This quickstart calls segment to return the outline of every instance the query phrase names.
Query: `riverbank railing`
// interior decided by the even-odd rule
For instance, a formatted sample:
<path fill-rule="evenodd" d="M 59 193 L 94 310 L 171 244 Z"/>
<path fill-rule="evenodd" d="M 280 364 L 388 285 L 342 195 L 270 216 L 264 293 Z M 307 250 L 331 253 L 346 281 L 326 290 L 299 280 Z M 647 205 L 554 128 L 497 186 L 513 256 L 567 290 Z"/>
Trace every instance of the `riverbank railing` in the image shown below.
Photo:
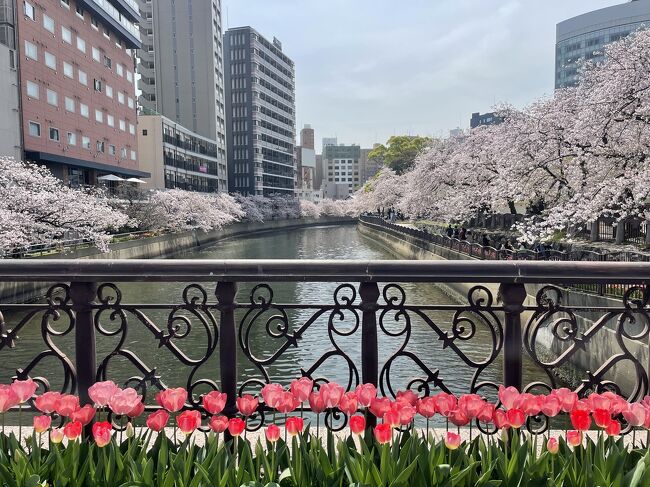
<path fill-rule="evenodd" d="M 157 408 L 152 398 L 158 390 L 183 385 L 191 393 L 186 408 L 200 408 L 201 395 L 216 388 L 228 394 L 225 414 L 234 415 L 236 397 L 246 393 L 257 394 L 266 382 L 287 382 L 299 375 L 313 378 L 318 385 L 334 378 L 350 390 L 360 383 L 373 383 L 386 397 L 409 387 L 422 396 L 439 392 L 474 393 L 495 399 L 499 383 L 542 394 L 563 384 L 562 373 L 567 367 L 580 369 L 573 387 L 581 394 L 610 389 L 636 401 L 648 394 L 650 321 L 646 283 L 650 280 L 650 263 L 483 261 L 140 260 L 32 260 L 0 262 L 0 281 L 20 285 L 46 285 L 47 291 L 42 303 L 18 304 L 0 303 L 0 382 L 30 377 L 39 383 L 39 392 L 54 390 L 79 393 L 82 403 L 89 403 L 88 389 L 94 382 L 108 379 L 139 389 L 149 410 Z M 568 284 L 602 284 L 632 285 L 615 307 L 600 303 L 568 304 L 562 286 Z M 454 305 L 427 291 L 427 283 L 465 283 L 466 301 Z M 332 429 L 343 428 L 347 418 L 331 410 L 324 421 Z M 263 404 L 249 427 L 258 429 L 265 421 Z M 529 427 L 538 432 L 548 427 L 548 421 L 542 415 Z M 312 291 L 318 282 L 328 287 L 315 296 Z M 441 367 L 440 357 L 448 358 Z"/>
<path fill-rule="evenodd" d="M 379 217 L 365 215 L 359 218 L 364 223 L 380 227 L 386 231 L 412 237 L 476 259 L 485 260 L 508 261 L 572 261 L 595 262 L 650 262 L 650 254 L 625 251 L 598 252 L 587 250 L 576 249 L 568 251 L 549 248 L 542 250 L 520 249 L 497 249 L 491 246 L 484 246 L 478 243 L 429 232 L 416 228 L 387 221 Z M 592 283 L 588 284 L 575 284 L 570 287 L 574 289 L 603 296 L 623 297 L 630 287 L 616 283 Z"/>

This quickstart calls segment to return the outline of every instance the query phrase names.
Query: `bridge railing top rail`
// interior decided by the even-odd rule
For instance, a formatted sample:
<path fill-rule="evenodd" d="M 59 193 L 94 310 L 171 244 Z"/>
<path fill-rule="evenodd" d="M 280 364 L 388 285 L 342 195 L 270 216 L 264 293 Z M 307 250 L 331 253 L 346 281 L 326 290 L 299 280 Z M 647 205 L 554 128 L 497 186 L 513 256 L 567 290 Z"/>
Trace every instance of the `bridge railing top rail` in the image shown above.
<path fill-rule="evenodd" d="M 89 282 L 113 281 L 120 282 L 140 281 L 173 282 L 199 281 L 204 282 L 234 281 L 239 282 L 273 281 L 296 282 L 336 282 L 345 281 L 368 282 L 390 282 L 542 283 L 547 284 L 580 283 L 608 283 L 635 284 L 650 281 L 650 262 L 540 261 L 515 260 L 511 261 L 415 261 L 393 260 L 208 260 L 141 260 L 137 259 L 123 260 L 31 259 L 27 261 L 19 260 L 0 261 L 0 281 L 15 282 L 35 281 L 40 282 L 66 281 Z"/>

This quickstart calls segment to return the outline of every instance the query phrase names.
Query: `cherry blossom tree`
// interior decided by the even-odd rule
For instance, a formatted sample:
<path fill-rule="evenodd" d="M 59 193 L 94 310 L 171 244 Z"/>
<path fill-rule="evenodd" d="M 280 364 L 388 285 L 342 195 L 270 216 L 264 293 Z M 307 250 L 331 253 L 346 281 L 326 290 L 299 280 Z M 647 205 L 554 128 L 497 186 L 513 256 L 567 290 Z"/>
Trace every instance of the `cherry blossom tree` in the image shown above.
<path fill-rule="evenodd" d="M 110 207 L 100 190 L 70 189 L 43 167 L 9 158 L 0 158 L 0 252 L 10 252 L 33 244 L 48 244 L 68 237 L 86 239 L 92 242 L 102 249 L 106 249 L 109 239 L 108 232 L 123 227 L 129 220 L 125 214 Z"/>
<path fill-rule="evenodd" d="M 318 218 L 320 215 L 320 208 L 314 203 L 310 201 L 304 200 L 299 200 L 300 208 L 300 216 L 304 218 Z"/>

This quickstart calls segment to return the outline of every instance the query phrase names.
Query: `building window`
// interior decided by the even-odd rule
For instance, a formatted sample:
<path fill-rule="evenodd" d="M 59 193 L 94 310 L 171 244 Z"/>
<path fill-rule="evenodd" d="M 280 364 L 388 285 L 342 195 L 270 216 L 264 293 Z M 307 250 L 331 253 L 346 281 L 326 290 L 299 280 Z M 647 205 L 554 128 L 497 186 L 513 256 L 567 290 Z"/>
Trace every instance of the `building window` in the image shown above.
<path fill-rule="evenodd" d="M 133 98 L 129 97 L 128 98 L 128 107 L 133 109 L 135 106 L 134 107 L 134 102 Z"/>
<path fill-rule="evenodd" d="M 68 77 L 69 78 L 74 78 L 74 72 L 72 64 L 70 64 L 66 62 L 63 63 L 63 68 L 64 76 Z"/>
<path fill-rule="evenodd" d="M 101 80 L 95 79 L 94 80 L 94 90 L 98 92 L 101 92 L 102 90 L 102 84 Z"/>
<path fill-rule="evenodd" d="M 75 102 L 72 98 L 68 97 L 65 97 L 65 107 L 66 111 L 70 112 L 74 112 L 75 110 Z"/>
<path fill-rule="evenodd" d="M 130 151 L 130 156 L 131 160 L 135 161 L 137 159 L 137 155 L 135 151 Z"/>
<path fill-rule="evenodd" d="M 123 105 L 125 102 L 125 96 L 123 92 L 118 92 L 118 102 Z"/>
<path fill-rule="evenodd" d="M 24 12 L 25 16 L 35 21 L 35 9 L 33 5 L 30 2 L 24 1 Z"/>
<path fill-rule="evenodd" d="M 61 5 L 68 9 L 70 8 L 70 4 L 69 1 L 71 0 L 59 0 L 61 1 Z"/>
<path fill-rule="evenodd" d="M 47 101 L 49 104 L 54 106 L 58 106 L 58 97 L 57 92 L 53 91 L 54 90 L 47 89 Z"/>
<path fill-rule="evenodd" d="M 49 139 L 55 141 L 60 141 L 59 132 L 59 131 L 57 128 L 51 127 L 49 129 Z"/>
<path fill-rule="evenodd" d="M 78 50 L 84 53 L 86 52 L 86 44 L 85 40 L 80 37 L 77 37 L 77 46 Z"/>
<path fill-rule="evenodd" d="M 88 105 L 81 103 L 79 104 L 80 108 L 80 113 L 83 117 L 88 118 L 89 118 L 89 109 Z"/>
<path fill-rule="evenodd" d="M 38 61 L 38 50 L 36 45 L 31 43 L 27 41 L 25 41 L 25 52 L 26 56 L 37 61 Z"/>
<path fill-rule="evenodd" d="M 148 130 L 147 129 L 143 129 L 142 131 L 142 135 L 145 136 L 149 135 L 148 134 Z"/>
<path fill-rule="evenodd" d="M 96 18 L 91 16 L 91 25 L 95 30 L 99 30 L 99 27 L 98 22 Z"/>
<path fill-rule="evenodd" d="M 79 70 L 78 73 L 79 82 L 84 85 L 87 86 L 88 84 L 88 80 L 87 73 L 86 73 L 83 71 Z"/>
<path fill-rule="evenodd" d="M 111 86 L 107 85 L 106 84 L 105 89 L 106 96 L 112 99 L 113 97 L 113 89 Z"/>
<path fill-rule="evenodd" d="M 129 124 L 129 133 L 133 135 L 135 135 L 136 131 L 135 133 L 135 126 L 133 124 Z"/>
<path fill-rule="evenodd" d="M 95 118 L 97 122 L 102 123 L 103 123 L 103 113 L 101 110 L 97 109 L 95 111 Z"/>
<path fill-rule="evenodd" d="M 107 68 L 112 69 L 112 61 L 110 57 L 106 56 L 104 56 L 104 64 Z"/>
<path fill-rule="evenodd" d="M 46 30 L 53 34 L 55 33 L 55 23 L 53 19 L 45 14 L 43 14 L 43 25 Z"/>
<path fill-rule="evenodd" d="M 124 70 L 123 65 L 118 63 L 116 69 L 117 74 L 122 77 L 124 73 L 123 72 Z"/>
<path fill-rule="evenodd" d="M 129 82 L 132 82 L 133 80 L 133 73 L 131 71 L 127 70 L 126 73 L 126 77 Z"/>
<path fill-rule="evenodd" d="M 109 155 L 115 156 L 116 154 L 116 149 L 115 145 L 109 145 L 108 147 L 108 151 Z"/>
<path fill-rule="evenodd" d="M 108 126 L 113 127 L 115 126 L 114 116 L 112 115 L 107 114 L 107 122 Z"/>
<path fill-rule="evenodd" d="M 52 54 L 48 52 L 45 52 L 45 62 L 46 66 L 54 70 L 56 70 L 56 57 Z"/>
<path fill-rule="evenodd" d="M 121 157 L 122 159 L 126 159 L 127 155 L 127 150 L 126 148 L 122 148 L 121 151 Z"/>
<path fill-rule="evenodd" d="M 82 148 L 90 150 L 90 138 L 86 136 L 82 136 Z"/>
<path fill-rule="evenodd" d="M 67 141 L 68 145 L 72 145 L 75 146 L 76 144 L 76 134 L 72 132 L 68 132 L 67 135 Z"/>
<path fill-rule="evenodd" d="M 69 44 L 72 44 L 72 34 L 70 30 L 63 26 L 61 27 L 62 37 L 63 41 Z"/>
<path fill-rule="evenodd" d="M 119 120 L 119 129 L 122 131 L 126 131 L 126 124 L 125 120 Z"/>
<path fill-rule="evenodd" d="M 26 85 L 27 89 L 27 93 L 28 97 L 34 98 L 37 99 L 39 98 L 39 85 L 36 83 L 31 81 L 27 81 Z"/>
<path fill-rule="evenodd" d="M 76 9 L 76 15 L 83 19 L 84 15 L 84 11 L 82 6 L 78 3 L 77 2 Z"/>
<path fill-rule="evenodd" d="M 97 146 L 97 152 L 102 153 L 106 152 L 105 151 L 105 143 L 102 141 L 97 141 L 96 148 Z"/>
<path fill-rule="evenodd" d="M 103 30 L 103 35 L 108 39 L 110 39 L 110 33 L 108 28 L 104 27 Z"/>
<path fill-rule="evenodd" d="M 100 50 L 97 48 L 93 46 L 92 49 L 92 56 L 93 60 L 97 62 L 101 62 L 101 57 Z"/>
<path fill-rule="evenodd" d="M 29 121 L 29 134 L 30 136 L 39 137 L 41 136 L 41 127 L 39 123 L 35 122 Z"/>

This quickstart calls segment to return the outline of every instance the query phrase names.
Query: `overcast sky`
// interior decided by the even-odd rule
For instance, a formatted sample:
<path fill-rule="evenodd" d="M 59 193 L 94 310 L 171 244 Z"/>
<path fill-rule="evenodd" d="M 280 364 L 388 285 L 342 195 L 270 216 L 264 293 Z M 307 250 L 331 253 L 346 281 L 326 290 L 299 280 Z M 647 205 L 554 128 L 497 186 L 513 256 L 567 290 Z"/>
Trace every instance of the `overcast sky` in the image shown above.
<path fill-rule="evenodd" d="M 449 130 L 458 126 L 467 128 L 473 111 L 487 112 L 497 102 L 506 101 L 522 107 L 540 96 L 551 94 L 554 84 L 554 59 L 555 27 L 558 22 L 588 11 L 617 4 L 624 0 L 226 0 L 222 0 L 225 17 L 224 28 L 250 25 L 270 40 L 275 36 L 282 42 L 284 52 L 296 62 L 296 108 L 298 129 L 308 123 L 315 129 L 318 152 L 322 137 L 337 136 L 339 143 L 358 143 L 368 148 L 375 142 L 383 142 L 393 134 L 447 135 Z"/>

